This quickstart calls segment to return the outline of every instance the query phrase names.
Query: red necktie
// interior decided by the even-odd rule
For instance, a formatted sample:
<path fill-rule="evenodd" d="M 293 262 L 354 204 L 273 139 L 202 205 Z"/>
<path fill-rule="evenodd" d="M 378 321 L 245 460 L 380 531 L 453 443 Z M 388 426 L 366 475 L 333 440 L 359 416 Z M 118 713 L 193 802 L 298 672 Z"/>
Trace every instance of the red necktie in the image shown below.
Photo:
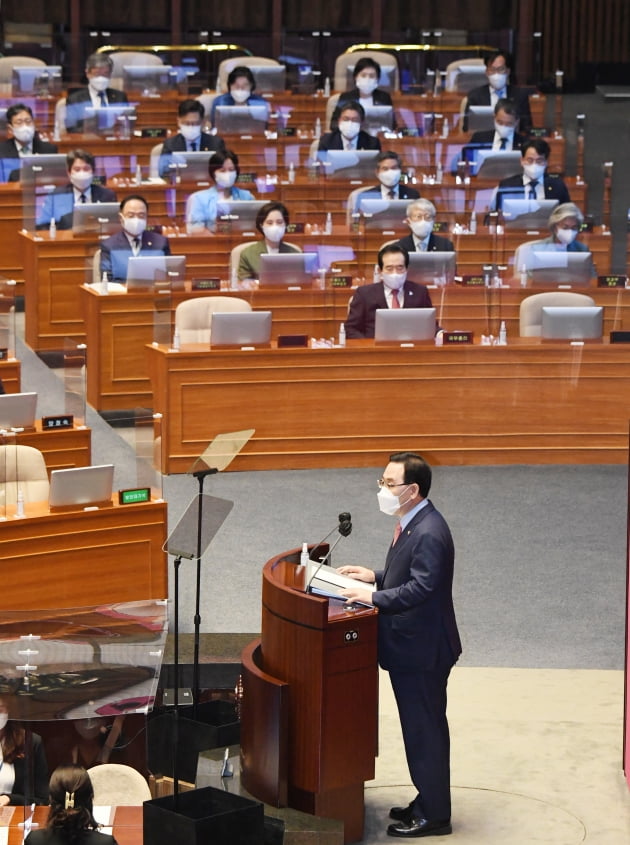
<path fill-rule="evenodd" d="M 402 523 L 398 522 L 395 528 L 392 544 L 393 545 L 395 545 L 400 535 L 402 530 L 401 524 Z"/>
<path fill-rule="evenodd" d="M 398 297 L 398 291 L 394 290 L 392 292 L 392 308 L 394 309 L 398 309 L 401 307 L 400 304 Z"/>

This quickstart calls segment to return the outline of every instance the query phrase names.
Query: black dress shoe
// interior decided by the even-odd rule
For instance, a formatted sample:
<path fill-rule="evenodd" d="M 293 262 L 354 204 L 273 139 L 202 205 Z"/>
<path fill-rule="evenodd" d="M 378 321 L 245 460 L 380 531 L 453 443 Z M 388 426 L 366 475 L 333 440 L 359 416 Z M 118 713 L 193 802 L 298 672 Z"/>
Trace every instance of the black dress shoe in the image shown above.
<path fill-rule="evenodd" d="M 387 835 L 404 838 L 414 838 L 416 837 L 446 835 L 452 833 L 452 827 L 449 819 L 433 821 L 413 817 L 407 822 L 402 821 L 388 826 L 387 831 Z"/>
<path fill-rule="evenodd" d="M 397 821 L 402 821 L 406 823 L 410 822 L 413 815 L 414 800 L 410 804 L 404 807 L 397 806 L 390 808 L 389 817 Z"/>

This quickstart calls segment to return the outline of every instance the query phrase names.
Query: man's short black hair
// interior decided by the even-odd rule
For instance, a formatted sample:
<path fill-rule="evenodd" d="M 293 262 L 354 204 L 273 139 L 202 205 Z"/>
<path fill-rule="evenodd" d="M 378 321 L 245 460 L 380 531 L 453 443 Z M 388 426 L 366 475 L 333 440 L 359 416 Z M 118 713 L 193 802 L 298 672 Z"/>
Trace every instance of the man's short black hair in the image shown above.
<path fill-rule="evenodd" d="M 362 123 L 365 119 L 365 111 L 363 107 L 359 102 L 350 100 L 352 101 L 345 101 L 335 107 L 331 120 L 331 128 L 337 128 L 340 117 L 342 113 L 348 110 L 353 110 L 359 114 Z"/>
<path fill-rule="evenodd" d="M 390 243 L 392 244 L 387 244 L 380 249 L 377 258 L 379 269 L 383 270 L 384 256 L 391 253 L 398 254 L 403 254 L 407 269 L 409 265 L 409 254 L 407 250 L 398 243 Z"/>
<path fill-rule="evenodd" d="M 188 98 L 181 102 L 178 107 L 178 117 L 184 117 L 189 114 L 194 113 L 198 113 L 201 119 L 203 119 L 205 113 L 205 109 L 202 103 L 196 99 Z"/>
<path fill-rule="evenodd" d="M 525 157 L 528 149 L 533 148 L 537 154 L 542 156 L 546 159 L 549 159 L 551 150 L 550 146 L 547 141 L 541 138 L 529 138 L 523 142 L 520 149 L 522 157 Z"/>
<path fill-rule="evenodd" d="M 66 155 L 66 166 L 68 171 L 70 171 L 75 161 L 78 160 L 83 161 L 90 166 L 93 171 L 95 168 L 95 157 L 90 153 L 81 149 L 76 149 L 68 152 Z"/>
<path fill-rule="evenodd" d="M 15 103 L 8 108 L 6 112 L 6 120 L 9 125 L 12 123 L 12 119 L 19 113 L 25 111 L 29 114 L 33 120 L 33 112 L 30 106 L 22 103 Z"/>
<path fill-rule="evenodd" d="M 402 161 L 400 156 L 397 152 L 390 150 L 386 151 L 383 151 L 378 154 L 375 160 L 376 169 L 378 170 L 380 164 L 385 160 L 392 159 L 396 160 L 402 169 Z"/>
<path fill-rule="evenodd" d="M 501 57 L 503 58 L 508 69 L 512 69 L 512 58 L 510 53 L 506 51 L 502 50 L 497 50 L 492 52 L 488 53 L 484 56 L 484 61 L 486 68 L 490 66 L 496 59 Z"/>
<path fill-rule="evenodd" d="M 494 112 L 495 117 L 499 111 L 502 111 L 518 120 L 519 116 L 515 103 L 511 98 L 501 98 L 495 103 Z"/>
<path fill-rule="evenodd" d="M 124 208 L 128 202 L 135 200 L 140 201 L 144 204 L 147 214 L 148 212 L 148 203 L 146 199 L 142 196 L 138 194 L 133 194 L 123 198 L 119 206 L 121 214 L 124 210 Z"/>
<path fill-rule="evenodd" d="M 425 499 L 428 495 L 431 487 L 432 475 L 432 471 L 429 465 L 420 455 L 410 452 L 398 452 L 390 455 L 389 461 L 395 463 L 402 463 L 404 466 L 404 474 L 403 479 L 405 484 L 418 484 L 420 495 Z"/>

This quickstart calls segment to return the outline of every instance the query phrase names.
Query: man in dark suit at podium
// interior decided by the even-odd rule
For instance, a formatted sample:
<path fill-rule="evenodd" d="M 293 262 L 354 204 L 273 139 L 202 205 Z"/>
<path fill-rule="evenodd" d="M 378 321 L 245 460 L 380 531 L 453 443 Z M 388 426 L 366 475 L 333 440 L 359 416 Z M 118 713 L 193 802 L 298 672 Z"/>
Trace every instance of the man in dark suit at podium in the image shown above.
<path fill-rule="evenodd" d="M 431 486 L 431 469 L 421 456 L 411 453 L 393 453 L 379 483 L 378 502 L 381 511 L 398 519 L 384 569 L 375 571 L 359 566 L 341 566 L 340 572 L 367 583 L 375 583 L 375 591 L 357 586 L 342 593 L 348 600 L 369 603 L 378 608 L 378 652 L 380 666 L 389 672 L 398 707 L 410 776 L 419 794 L 405 807 L 392 807 L 389 816 L 396 821 L 386 829 L 390 836 L 405 838 L 451 834 L 450 769 L 450 744 L 446 708 L 446 692 L 449 673 L 461 653 L 461 645 L 454 612 L 452 593 L 454 545 L 447 523 L 427 497 Z"/>

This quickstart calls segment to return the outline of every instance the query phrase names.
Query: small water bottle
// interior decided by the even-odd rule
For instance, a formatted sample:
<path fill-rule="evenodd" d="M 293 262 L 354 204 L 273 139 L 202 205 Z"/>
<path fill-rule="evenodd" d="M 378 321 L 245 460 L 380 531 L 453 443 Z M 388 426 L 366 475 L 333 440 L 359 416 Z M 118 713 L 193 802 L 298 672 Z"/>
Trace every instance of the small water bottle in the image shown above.
<path fill-rule="evenodd" d="M 437 161 L 436 172 L 436 183 L 438 184 L 442 184 L 443 180 L 443 169 L 441 161 Z"/>
<path fill-rule="evenodd" d="M 332 216 L 331 212 L 328 212 L 326 218 L 324 233 L 331 236 L 333 227 L 332 220 Z"/>
<path fill-rule="evenodd" d="M 140 164 L 138 164 L 136 168 L 135 178 L 135 182 L 136 186 L 140 186 L 142 183 L 142 169 Z"/>
<path fill-rule="evenodd" d="M 345 323 L 342 322 L 339 327 L 338 342 L 339 347 L 346 347 L 346 338 Z"/>
<path fill-rule="evenodd" d="M 294 163 L 290 161 L 288 172 L 288 180 L 289 184 L 293 184 L 295 181 L 295 170 Z"/>
<path fill-rule="evenodd" d="M 373 283 L 379 283 L 380 279 L 380 269 L 378 265 L 379 264 L 375 264 L 373 270 Z"/>
<path fill-rule="evenodd" d="M 520 283 L 521 287 L 527 287 L 528 281 L 528 276 L 526 264 L 522 264 L 520 271 Z"/>
<path fill-rule="evenodd" d="M 177 327 L 175 328 L 173 336 L 172 349 L 175 351 L 180 351 L 181 345 L 180 340 L 180 336 Z"/>
<path fill-rule="evenodd" d="M 325 78 L 324 89 L 324 96 L 328 98 L 330 95 L 331 89 L 330 80 L 329 76 Z"/>
<path fill-rule="evenodd" d="M 16 507 L 16 518 L 22 518 L 25 516 L 24 503 L 24 497 L 22 489 L 18 488 L 17 494 Z"/>
<path fill-rule="evenodd" d="M 107 272 L 103 271 L 101 280 L 100 289 L 100 293 L 106 295 L 108 292 L 108 279 Z"/>
<path fill-rule="evenodd" d="M 318 140 L 321 136 L 321 118 L 317 117 L 315 121 L 314 130 L 314 137 Z"/>
<path fill-rule="evenodd" d="M 449 122 L 448 118 L 444 118 L 442 128 L 442 138 L 444 139 L 448 137 L 449 131 Z"/>
<path fill-rule="evenodd" d="M 499 333 L 499 338 L 498 345 L 502 346 L 507 345 L 507 334 L 506 325 L 505 321 L 501 321 Z"/>
<path fill-rule="evenodd" d="M 471 234 L 476 234 L 477 230 L 477 220 L 476 215 L 473 211 L 471 214 L 469 226 L 469 230 Z"/>
<path fill-rule="evenodd" d="M 302 548 L 300 556 L 300 566 L 307 566 L 309 562 L 308 544 L 305 541 L 302 545 Z"/>
<path fill-rule="evenodd" d="M 56 239 L 57 230 L 56 221 L 54 217 L 50 219 L 49 230 L 49 237 L 51 240 Z"/>

